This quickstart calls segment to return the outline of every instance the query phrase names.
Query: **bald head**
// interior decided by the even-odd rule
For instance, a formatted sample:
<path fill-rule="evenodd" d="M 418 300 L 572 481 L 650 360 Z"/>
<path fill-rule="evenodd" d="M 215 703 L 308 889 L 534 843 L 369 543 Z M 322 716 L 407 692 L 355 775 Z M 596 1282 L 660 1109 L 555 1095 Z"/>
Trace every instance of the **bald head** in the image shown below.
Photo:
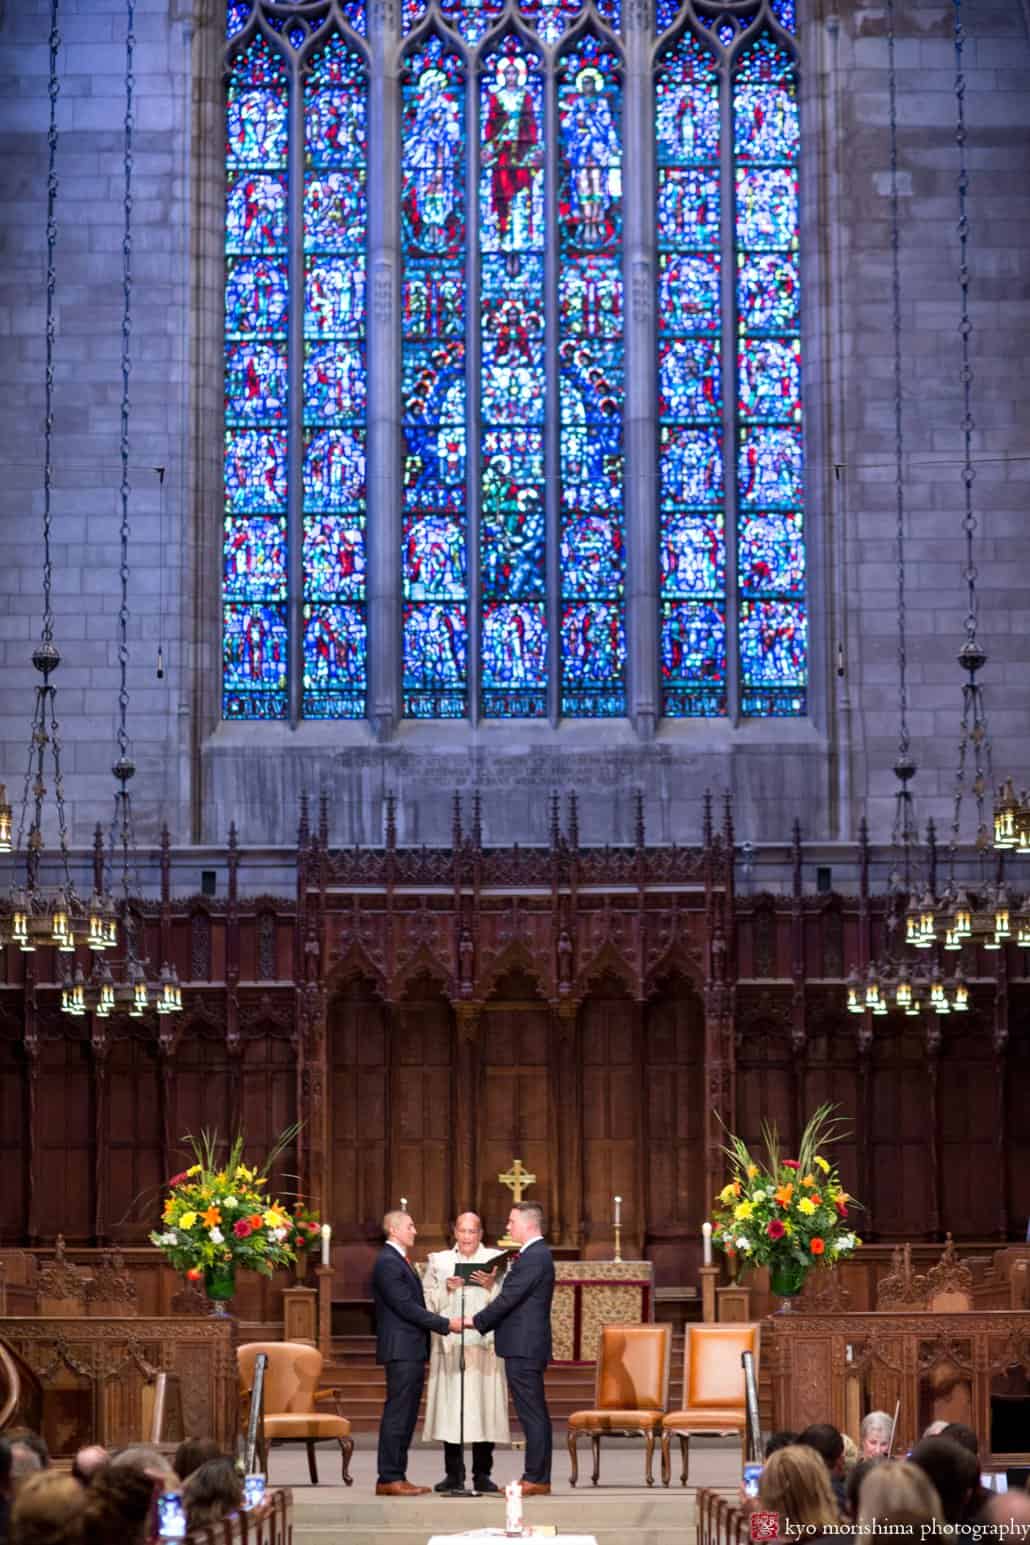
<path fill-rule="evenodd" d="M 483 1229 L 481 1220 L 476 1212 L 465 1212 L 457 1218 L 454 1231 L 456 1246 L 460 1254 L 470 1257 L 474 1255 L 482 1242 Z"/>
<path fill-rule="evenodd" d="M 71 1472 L 73 1477 L 82 1484 L 88 1486 L 96 1474 L 108 1465 L 110 1457 L 106 1449 L 99 1445 L 89 1445 L 82 1448 L 76 1453 Z"/>
<path fill-rule="evenodd" d="M 382 1227 L 387 1241 L 399 1246 L 406 1252 L 413 1247 L 417 1233 L 413 1219 L 409 1213 L 399 1210 L 391 1210 L 384 1215 Z"/>

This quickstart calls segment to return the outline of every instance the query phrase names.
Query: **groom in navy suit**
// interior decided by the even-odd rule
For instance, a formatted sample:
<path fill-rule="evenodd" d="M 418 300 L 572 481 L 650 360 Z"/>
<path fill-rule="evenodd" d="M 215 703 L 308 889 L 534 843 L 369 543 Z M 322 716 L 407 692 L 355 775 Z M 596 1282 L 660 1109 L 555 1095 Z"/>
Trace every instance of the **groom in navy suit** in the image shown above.
<path fill-rule="evenodd" d="M 552 1353 L 550 1316 L 555 1282 L 553 1257 L 542 1237 L 543 1209 L 534 1202 L 517 1202 L 510 1211 L 507 1227 L 510 1238 L 522 1247 L 509 1268 L 498 1296 L 465 1324 L 484 1334 L 495 1330 L 495 1351 L 504 1358 L 507 1381 L 526 1440 L 525 1470 L 522 1482 L 523 1495 L 550 1494 L 552 1428 L 545 1395 L 543 1375 Z"/>
<path fill-rule="evenodd" d="M 406 1496 L 425 1494 L 430 1488 L 411 1485 L 406 1478 L 407 1454 L 416 1423 L 430 1347 L 429 1333 L 445 1334 L 462 1330 L 460 1318 L 449 1320 L 426 1309 L 421 1279 L 407 1258 L 416 1238 L 415 1224 L 407 1212 L 391 1211 L 382 1219 L 386 1241 L 373 1270 L 372 1284 L 376 1319 L 376 1362 L 386 1367 L 387 1396 L 379 1432 L 377 1495 Z"/>

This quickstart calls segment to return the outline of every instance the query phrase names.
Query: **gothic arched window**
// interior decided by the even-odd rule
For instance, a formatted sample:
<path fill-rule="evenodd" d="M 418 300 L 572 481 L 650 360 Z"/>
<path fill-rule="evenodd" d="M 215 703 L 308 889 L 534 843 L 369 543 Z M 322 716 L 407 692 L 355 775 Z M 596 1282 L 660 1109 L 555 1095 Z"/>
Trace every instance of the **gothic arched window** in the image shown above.
<path fill-rule="evenodd" d="M 798 716 L 808 711 L 799 299 L 798 113 L 793 0 L 656 0 L 549 0 L 376 0 L 367 17 L 362 0 L 230 0 L 227 4 L 224 649 L 223 716 L 233 719 L 520 719 Z"/>

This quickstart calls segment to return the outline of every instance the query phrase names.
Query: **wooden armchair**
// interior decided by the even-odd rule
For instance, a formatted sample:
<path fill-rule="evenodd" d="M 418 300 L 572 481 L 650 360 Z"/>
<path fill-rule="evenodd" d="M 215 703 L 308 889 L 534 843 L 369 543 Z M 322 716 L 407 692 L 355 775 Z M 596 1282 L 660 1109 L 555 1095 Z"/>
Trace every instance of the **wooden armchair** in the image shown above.
<path fill-rule="evenodd" d="M 744 1451 L 747 1429 L 745 1379 L 741 1358 L 745 1350 L 753 1354 L 756 1380 L 758 1376 L 760 1329 L 756 1323 L 691 1325 L 686 1327 L 684 1362 L 684 1409 L 666 1414 L 662 1423 L 662 1483 L 668 1487 L 671 1473 L 670 1448 L 673 1432 L 679 1435 L 682 1460 L 681 1484 L 686 1487 L 689 1461 L 689 1440 L 692 1433 L 719 1435 L 739 1433 Z"/>
<path fill-rule="evenodd" d="M 255 1360 L 260 1353 L 267 1354 L 262 1417 L 259 1432 L 259 1446 L 263 1467 L 267 1476 L 269 1447 L 276 1442 L 302 1441 L 306 1444 L 311 1484 L 318 1484 L 315 1443 L 335 1438 L 341 1449 L 343 1482 L 352 1485 L 349 1464 L 354 1446 L 350 1424 L 339 1409 L 335 1415 L 315 1411 L 315 1401 L 321 1398 L 335 1398 L 335 1392 L 316 1388 L 323 1364 L 322 1355 L 313 1347 L 301 1342 L 245 1343 L 237 1352 L 244 1423 L 252 1389 Z"/>
<path fill-rule="evenodd" d="M 656 1433 L 660 1435 L 663 1411 L 667 1405 L 671 1354 L 671 1327 L 667 1324 L 635 1324 L 631 1325 L 609 1325 L 602 1327 L 596 1377 L 595 1409 L 573 1412 L 568 1419 L 568 1446 L 571 1464 L 570 1485 L 576 1486 L 578 1478 L 577 1440 L 580 1433 L 590 1433 L 593 1453 L 592 1484 L 599 1485 L 600 1441 L 603 1434 L 642 1432 L 646 1442 L 645 1479 L 648 1486 L 653 1485 L 653 1456 Z"/>

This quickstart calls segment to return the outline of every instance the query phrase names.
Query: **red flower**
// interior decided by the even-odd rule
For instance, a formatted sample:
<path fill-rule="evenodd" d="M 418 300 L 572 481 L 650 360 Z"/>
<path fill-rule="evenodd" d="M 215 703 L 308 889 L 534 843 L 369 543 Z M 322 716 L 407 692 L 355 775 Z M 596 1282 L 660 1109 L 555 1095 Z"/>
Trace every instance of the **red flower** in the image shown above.
<path fill-rule="evenodd" d="M 168 1182 L 168 1185 L 173 1188 L 185 1181 L 188 1177 L 187 1172 L 182 1172 L 172 1177 Z"/>
<path fill-rule="evenodd" d="M 312 1221 L 307 1223 L 306 1226 L 309 1232 L 314 1233 L 320 1232 L 320 1227 L 318 1223 Z"/>
<path fill-rule="evenodd" d="M 766 1230 L 767 1234 L 770 1238 L 775 1240 L 783 1237 L 785 1233 L 785 1228 L 783 1222 L 777 1218 L 773 1218 L 769 1223 Z"/>
<path fill-rule="evenodd" d="M 197 1281 L 201 1279 L 203 1275 L 201 1269 L 195 1267 L 187 1270 L 186 1275 L 187 1279 L 191 1281 Z"/>
<path fill-rule="evenodd" d="M 823 1254 L 825 1250 L 825 1245 L 824 1240 L 820 1237 L 813 1237 L 810 1243 L 810 1250 L 812 1254 L 818 1256 Z"/>
<path fill-rule="evenodd" d="M 800 1167 L 798 1162 L 790 1159 L 786 1159 L 782 1161 L 783 1166 L 796 1171 Z"/>
<path fill-rule="evenodd" d="M 237 1238 L 244 1239 L 248 1237 L 252 1234 L 253 1230 L 251 1223 L 245 1218 L 241 1218 L 235 1223 L 233 1231 Z"/>
<path fill-rule="evenodd" d="M 839 1217 L 843 1220 L 848 1217 L 848 1210 L 845 1204 L 839 1201 L 835 1202 L 835 1207 Z"/>

